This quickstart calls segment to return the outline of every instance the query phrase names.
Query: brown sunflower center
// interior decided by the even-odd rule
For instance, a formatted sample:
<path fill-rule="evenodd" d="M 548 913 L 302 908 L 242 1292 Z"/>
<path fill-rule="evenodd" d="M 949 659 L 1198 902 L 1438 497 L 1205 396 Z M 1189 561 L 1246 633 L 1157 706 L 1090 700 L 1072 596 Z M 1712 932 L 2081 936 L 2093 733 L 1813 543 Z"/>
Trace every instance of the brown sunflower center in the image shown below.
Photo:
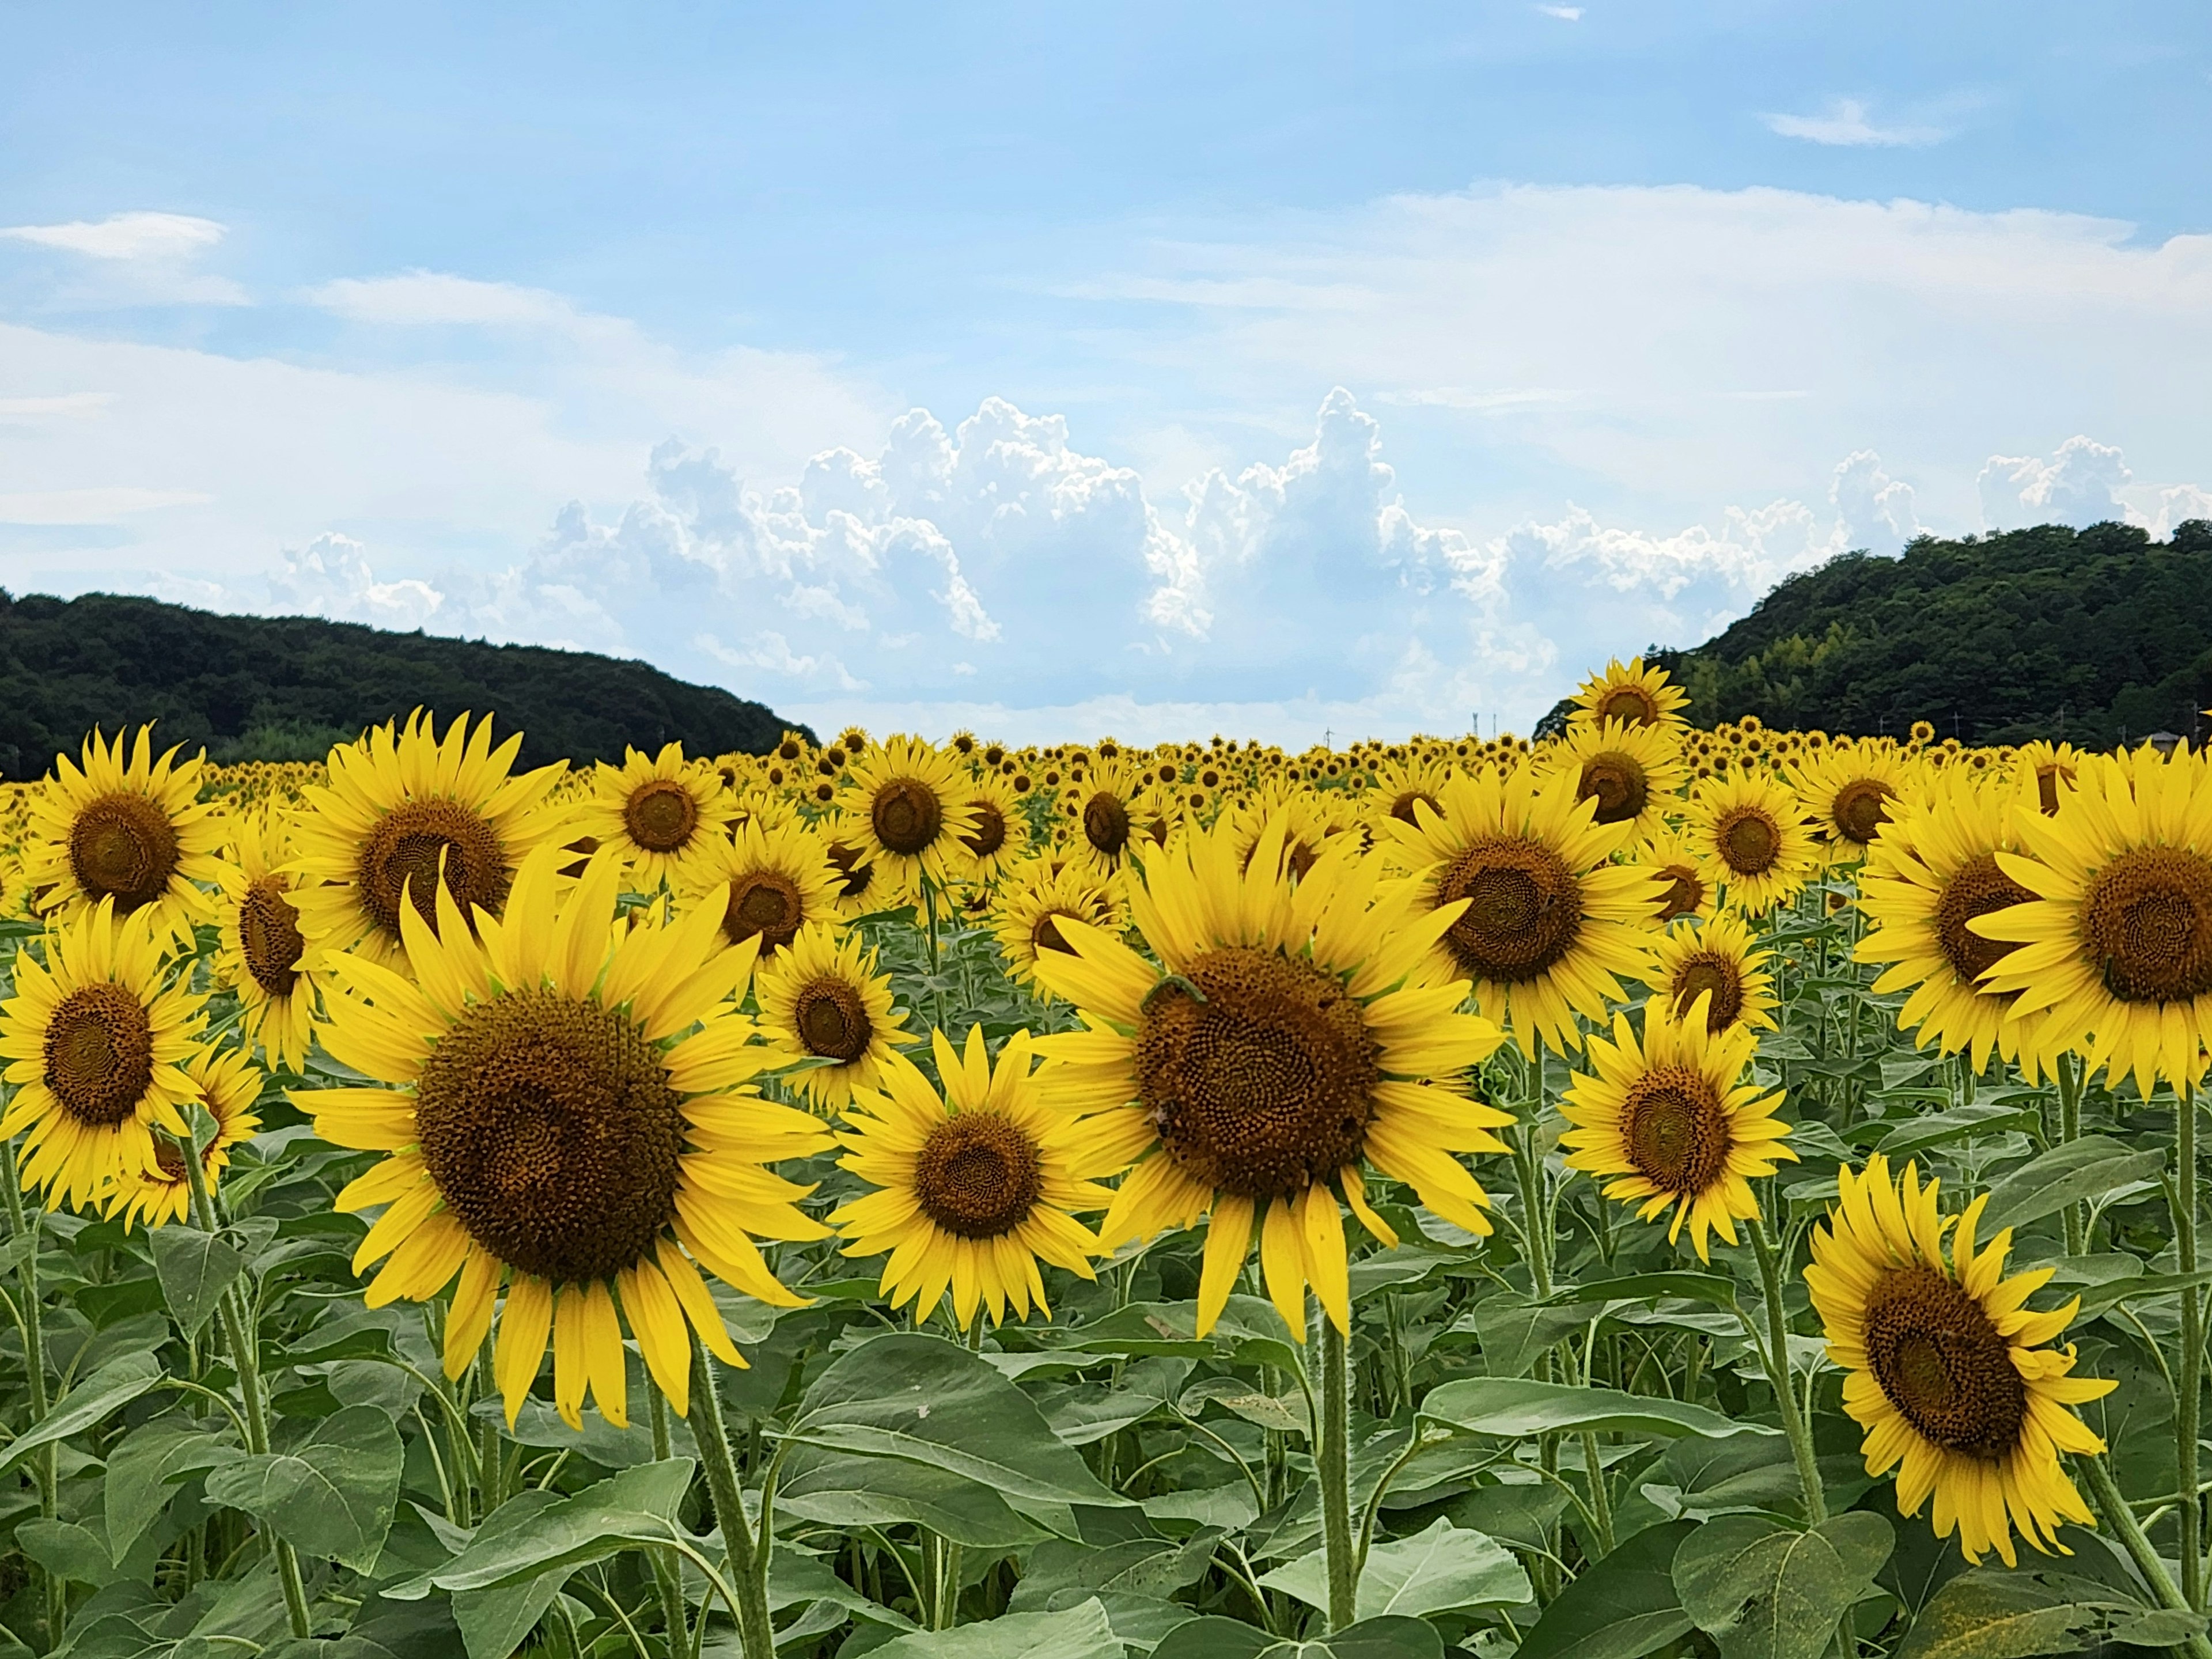
<path fill-rule="evenodd" d="M 1164 1147 L 1187 1175 L 1206 1186 L 1260 1200 L 1296 1194 L 1359 1158 L 1373 1110 L 1372 1091 L 1380 1079 L 1378 1046 L 1366 1028 L 1360 1006 L 1338 979 L 1306 962 L 1245 946 L 1209 951 L 1188 967 L 1182 981 L 1166 980 L 1146 1000 L 1138 1028 L 1135 1064 L 1138 1097 L 1158 1127 Z"/>
<path fill-rule="evenodd" d="M 900 856 L 916 856 L 929 848 L 936 840 L 943 825 L 943 806 L 935 792 L 917 780 L 901 777 L 878 788 L 870 806 L 871 823 L 877 837 L 886 849 Z"/>
<path fill-rule="evenodd" d="M 153 1060 L 152 1033 L 148 1012 L 135 994 L 118 983 L 101 981 L 79 987 L 64 998 L 50 1018 L 44 1042 L 44 1080 L 70 1116 L 88 1127 L 113 1128 L 131 1117 L 150 1087 Z"/>
<path fill-rule="evenodd" d="M 1057 920 L 1061 915 L 1073 915 L 1069 912 L 1046 912 L 1037 917 L 1031 928 L 1030 939 L 1033 948 L 1040 951 L 1050 950 L 1071 955 L 1075 953 L 1058 927 Z"/>
<path fill-rule="evenodd" d="M 1706 896 L 1705 884 L 1694 867 L 1685 864 L 1672 864 L 1662 867 L 1659 872 L 1669 883 L 1656 920 L 1663 925 L 1682 915 L 1695 914 L 1704 902 Z"/>
<path fill-rule="evenodd" d="M 2045 816 L 2056 816 L 2059 809 L 2062 785 L 2071 785 L 2075 777 L 2074 769 L 2051 763 L 2039 766 L 2037 781 L 2039 811 Z"/>
<path fill-rule="evenodd" d="M 1131 833 L 1131 819 L 1125 803 L 1111 792 L 1101 791 L 1094 793 L 1084 806 L 1081 819 L 1085 837 L 1096 850 L 1109 858 L 1119 856 L 1129 841 Z"/>
<path fill-rule="evenodd" d="M 653 779 L 632 792 L 625 803 L 623 811 L 625 826 L 632 842 L 649 853 L 667 854 L 683 848 L 691 838 L 700 822 L 699 806 L 689 790 L 675 780 Z"/>
<path fill-rule="evenodd" d="M 1754 877 L 1764 873 L 1776 864 L 1781 851 L 1782 838 L 1778 824 L 1764 807 L 1753 805 L 1733 808 L 1716 825 L 1715 840 L 1723 859 L 1735 877 Z"/>
<path fill-rule="evenodd" d="M 2099 872 L 2090 883 L 2084 909 L 2087 943 L 2112 994 L 2127 1001 L 2187 1000 L 2212 993 L 2212 859 L 2185 848 L 2144 846 L 2123 852 Z"/>
<path fill-rule="evenodd" d="M 1422 804 L 1441 815 L 1441 806 L 1434 795 L 1424 791 L 1409 788 L 1398 793 L 1389 809 L 1389 816 L 1411 826 L 1419 827 L 1415 805 Z"/>
<path fill-rule="evenodd" d="M 873 880 L 874 870 L 863 848 L 837 842 L 825 848 L 828 858 L 839 874 L 836 878 L 840 897 L 848 900 L 857 899 L 867 891 Z"/>
<path fill-rule="evenodd" d="M 1650 793 L 1649 777 L 1641 762 L 1626 753 L 1610 751 L 1590 757 L 1583 766 L 1577 793 L 1578 799 L 1596 799 L 1595 823 L 1610 824 L 1630 821 L 1640 816 L 1648 804 Z"/>
<path fill-rule="evenodd" d="M 186 1179 L 188 1174 L 183 1152 L 173 1140 L 165 1135 L 155 1139 L 153 1156 L 162 1176 L 173 1183 Z"/>
<path fill-rule="evenodd" d="M 865 1003 L 856 988 L 842 979 L 826 977 L 811 981 L 801 989 L 794 1004 L 793 1024 L 808 1053 L 846 1064 L 855 1060 L 866 1050 L 874 1032 Z"/>
<path fill-rule="evenodd" d="M 465 918 L 476 905 L 496 913 L 505 900 L 513 876 L 503 844 L 492 827 L 476 811 L 448 798 L 403 802 L 377 823 L 362 847 L 356 865 L 356 890 L 363 909 L 386 936 L 398 939 L 403 892 L 410 895 L 417 915 L 436 930 L 435 889 L 442 866 L 444 884 Z"/>
<path fill-rule="evenodd" d="M 1889 804 L 1896 795 L 1890 785 L 1879 779 L 1865 778 L 1849 782 L 1835 793 L 1830 805 L 1830 815 L 1836 828 L 1846 838 L 1863 846 L 1872 842 L 1889 819 Z"/>
<path fill-rule="evenodd" d="M 1448 932 L 1444 941 L 1462 969 L 1474 979 L 1518 982 L 1536 977 L 1565 957 L 1579 935 L 1583 917 L 1581 885 L 1563 859 L 1551 848 L 1535 840 L 1502 838 L 1476 842 L 1448 866 L 1437 884 L 1439 906 L 1468 898 L 1469 906 Z"/>
<path fill-rule="evenodd" d="M 1656 724 L 1661 717 L 1656 701 L 1643 686 L 1631 684 L 1617 685 L 1607 689 L 1598 701 L 1592 713 L 1599 720 L 1615 720 L 1636 725 Z"/>
<path fill-rule="evenodd" d="M 742 875 L 729 883 L 723 927 L 725 936 L 734 945 L 758 934 L 763 954 L 771 953 L 789 945 L 804 920 L 801 897 L 795 884 L 781 872 L 759 869 Z"/>
<path fill-rule="evenodd" d="M 1869 1294 L 1864 1322 L 1864 1343 L 1873 1376 L 1887 1400 L 1922 1437 L 1944 1449 L 1984 1459 L 2000 1459 L 2018 1445 L 2028 1412 L 2026 1389 L 2005 1342 L 1979 1304 L 1948 1277 L 1922 1263 L 1885 1273 Z"/>
<path fill-rule="evenodd" d="M 287 896 L 281 878 L 265 875 L 251 883 L 240 902 L 238 915 L 241 955 L 247 970 L 260 989 L 273 999 L 289 996 L 299 979 L 297 966 L 306 950 L 295 909 Z"/>
<path fill-rule="evenodd" d="M 2020 947 L 2016 942 L 1985 939 L 1967 926 L 1973 919 L 2032 901 L 2036 896 L 2003 873 L 1993 853 L 1984 853 L 1960 866 L 1946 885 L 1936 908 L 1935 924 L 1939 943 L 1954 974 L 1971 985 L 1978 982 L 1984 973 Z"/>
<path fill-rule="evenodd" d="M 1675 1018 L 1686 1018 L 1700 995 L 1711 994 L 1706 1023 L 1708 1032 L 1718 1033 L 1731 1024 L 1741 1016 L 1744 1003 L 1743 980 L 1739 966 L 1731 957 L 1717 951 L 1701 951 L 1685 958 L 1674 972 L 1670 986 Z"/>
<path fill-rule="evenodd" d="M 607 1279 L 647 1255 L 674 1213 L 685 1120 L 659 1051 L 630 1020 L 597 1005 L 534 991 L 475 1005 L 437 1042 L 416 1083 L 416 1116 L 422 1156 L 447 1206 L 474 1240 L 501 1261 L 557 1285 Z"/>
<path fill-rule="evenodd" d="M 1629 1161 L 1638 1173 L 1666 1193 L 1692 1196 L 1706 1192 L 1724 1176 L 1730 1144 L 1727 1113 L 1716 1087 L 1698 1071 L 1682 1065 L 1653 1066 L 1631 1084 L 1622 1111 L 1622 1134 Z"/>
<path fill-rule="evenodd" d="M 969 804 L 975 823 L 972 832 L 958 838 L 976 858 L 988 858 L 998 853 L 1006 844 L 1008 827 L 1004 813 L 995 803 L 988 799 L 978 799 Z"/>
<path fill-rule="evenodd" d="M 156 802 L 137 792 L 119 791 L 98 797 L 78 811 L 70 828 L 69 849 L 73 875 L 80 886 L 93 900 L 111 896 L 118 913 L 127 914 L 161 898 L 179 861 L 179 839 L 167 815 Z"/>
<path fill-rule="evenodd" d="M 933 1128 L 915 1158 L 914 1183 L 915 1200 L 926 1215 L 940 1229 L 967 1239 L 992 1239 L 1009 1233 L 1029 1217 L 1042 1194 L 1042 1165 L 1036 1146 L 1016 1123 L 996 1112 L 976 1112 L 951 1116 Z"/>

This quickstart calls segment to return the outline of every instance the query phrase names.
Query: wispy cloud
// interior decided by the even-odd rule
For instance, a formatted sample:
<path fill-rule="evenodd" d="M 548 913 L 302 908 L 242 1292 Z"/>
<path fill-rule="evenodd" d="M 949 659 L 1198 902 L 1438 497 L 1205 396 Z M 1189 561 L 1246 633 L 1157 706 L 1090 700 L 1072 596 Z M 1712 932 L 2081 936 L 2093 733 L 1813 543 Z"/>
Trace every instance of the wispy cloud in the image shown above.
<path fill-rule="evenodd" d="M 1535 8 L 1540 13 L 1571 22 L 1579 21 L 1584 15 L 1584 9 L 1582 6 L 1554 3 L 1538 3 Z"/>
<path fill-rule="evenodd" d="M 1825 114 L 1808 115 L 1769 112 L 1760 118 L 1778 135 L 1828 146 L 1858 147 L 1911 147 L 1936 143 L 1952 136 L 1948 129 L 1927 125 L 1906 124 L 1880 125 L 1869 119 L 1869 107 L 1863 100 L 1838 98 L 1829 100 Z"/>
<path fill-rule="evenodd" d="M 0 238 L 74 252 L 93 258 L 123 261 L 181 258 L 219 243 L 226 234 L 225 225 L 201 217 L 162 212 L 137 211 L 113 215 L 103 220 L 0 228 Z"/>

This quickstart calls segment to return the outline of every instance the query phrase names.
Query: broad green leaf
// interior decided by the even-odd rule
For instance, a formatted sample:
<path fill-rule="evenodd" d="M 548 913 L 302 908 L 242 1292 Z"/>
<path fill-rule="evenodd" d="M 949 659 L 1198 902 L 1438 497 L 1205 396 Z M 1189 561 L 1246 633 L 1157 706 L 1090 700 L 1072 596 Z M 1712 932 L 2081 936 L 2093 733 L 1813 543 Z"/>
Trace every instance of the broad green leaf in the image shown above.
<path fill-rule="evenodd" d="M 1000 1618 L 942 1632 L 917 1632 L 902 1635 L 871 1650 L 877 1659 L 1123 1659 L 1123 1645 L 1115 1636 L 1104 1608 L 1094 1599 L 1062 1612 L 1011 1613 Z"/>
<path fill-rule="evenodd" d="M 1671 1297 L 1699 1300 L 1723 1309 L 1736 1305 L 1735 1281 L 1719 1274 L 1671 1270 L 1638 1273 L 1591 1281 L 1560 1291 L 1553 1297 L 1555 1302 L 1584 1304 L 1620 1300 L 1640 1300 Z"/>
<path fill-rule="evenodd" d="M 1253 1626 L 1217 1615 L 1194 1619 L 1175 1627 L 1154 1648 L 1152 1659 L 1443 1659 L 1443 1642 L 1434 1626 L 1421 1620 L 1396 1615 L 1361 1620 L 1340 1632 L 1302 1641 L 1273 1638 Z"/>
<path fill-rule="evenodd" d="M 26 1521 L 15 1528 L 15 1545 L 23 1554 L 59 1579 L 100 1587 L 123 1577 L 100 1536 L 79 1522 L 43 1518 Z"/>
<path fill-rule="evenodd" d="M 2164 1153 L 2158 1149 L 2136 1150 L 2105 1136 L 2090 1135 L 2053 1147 L 2006 1175 L 1991 1188 L 1983 1230 L 1990 1236 L 2002 1226 L 2019 1227 L 2064 1209 L 2069 1205 L 2106 1194 L 2124 1185 L 2156 1178 L 2164 1165 Z"/>
<path fill-rule="evenodd" d="M 1942 1585 L 1921 1613 L 1897 1650 L 1897 1659 L 2032 1659 L 2086 1650 L 2103 1637 L 2108 1620 L 2098 1607 L 2069 1601 L 2028 1574 L 1972 1569 Z"/>
<path fill-rule="evenodd" d="M 1097 1383 L 1079 1382 L 1040 1389 L 1031 1395 L 1053 1431 L 1064 1443 L 1073 1446 L 1091 1443 L 1147 1417 L 1174 1395 L 1192 1368 L 1189 1360 L 1155 1357 L 1129 1366 L 1117 1386 L 1109 1389 Z"/>
<path fill-rule="evenodd" d="M 534 1508 L 517 1523 L 494 1527 L 498 1510 L 455 1559 L 417 1578 L 386 1587 L 383 1594 L 394 1600 L 416 1600 L 435 1588 L 454 1592 L 485 1590 L 526 1583 L 542 1573 L 569 1571 L 632 1546 L 667 1545 L 678 1537 L 674 1514 L 691 1481 L 695 1464 L 687 1458 L 629 1468 L 568 1498 Z"/>
<path fill-rule="evenodd" d="M 1048 1528 L 1013 1509 L 993 1487 L 941 1468 L 899 1459 L 858 1456 L 800 1447 L 789 1455 L 779 1489 L 779 1511 L 844 1531 L 867 1526 L 919 1524 L 945 1538 L 973 1548 L 1015 1549 L 1036 1543 L 1048 1535 Z"/>
<path fill-rule="evenodd" d="M 2123 1304 L 2144 1298 L 2174 1294 L 2185 1289 L 2212 1284 L 2212 1269 L 2201 1269 L 2193 1273 L 2125 1277 L 2082 1291 L 2079 1319 L 2090 1318 Z"/>
<path fill-rule="evenodd" d="M 1926 1149 L 1975 1136 L 1991 1134 L 2031 1122 L 2035 1115 L 2033 1109 L 2012 1105 L 1978 1103 L 1934 1114 L 1905 1119 L 1890 1127 L 1873 1142 L 1893 1164 Z M 1853 1139 L 1860 1138 L 1862 1127 L 1869 1131 L 1883 1126 L 1877 1122 L 1847 1131 Z"/>
<path fill-rule="evenodd" d="M 1204 1576 L 1220 1533 L 1206 1529 L 1184 1540 L 1142 1537 L 1099 1547 L 1060 1540 L 1048 1540 L 1033 1551 L 1008 1607 L 1014 1612 L 1041 1610 L 1049 1596 L 1066 1591 L 1120 1591 L 1164 1599 Z"/>
<path fill-rule="evenodd" d="M 1462 1322 L 1474 1329 L 1480 1344 L 1485 1368 L 1492 1377 L 1510 1378 L 1522 1376 L 1545 1352 L 1564 1339 L 1582 1333 L 1597 1315 L 1597 1310 L 1577 1304 L 1556 1304 L 1510 1294 L 1495 1295 L 1473 1307 Z"/>
<path fill-rule="evenodd" d="M 1488 1535 L 1455 1528 L 1441 1516 L 1414 1537 L 1371 1545 L 1357 1587 L 1356 1615 L 1364 1620 L 1393 1615 L 1415 1617 L 1481 1607 L 1518 1605 L 1533 1600 L 1528 1579 L 1512 1555 Z M 1318 1607 L 1328 1607 L 1328 1585 L 1325 1554 L 1316 1551 L 1263 1576 L 1259 1582 Z"/>
<path fill-rule="evenodd" d="M 1516 1650 L 1516 1659 L 1637 1659 L 1662 1650 L 1695 1626 L 1674 1589 L 1671 1571 L 1679 1545 L 1696 1528 L 1691 1522 L 1676 1522 L 1642 1530 L 1575 1578 L 1544 1611 Z"/>
<path fill-rule="evenodd" d="M 1012 1498 L 1116 1507 L 1131 1502 L 1101 1484 L 1076 1451 L 1059 1440 L 1028 1395 L 960 1345 L 917 1333 L 892 1333 L 861 1343 L 836 1359 L 810 1388 L 787 1437 L 830 1450 L 920 1462 L 979 1481 Z"/>
<path fill-rule="evenodd" d="M 112 1559 L 118 1562 L 167 1505 L 179 1484 L 191 1473 L 205 1471 L 240 1454 L 231 1437 L 210 1433 L 173 1419 L 152 1420 L 131 1431 L 109 1452 L 104 1486 L 105 1522 Z"/>
<path fill-rule="evenodd" d="M 1471 1378 L 1444 1383 L 1431 1390 L 1420 1405 L 1420 1415 L 1472 1432 L 1514 1438 L 1567 1430 L 1617 1432 L 1669 1438 L 1692 1434 L 1715 1438 L 1742 1433 L 1778 1435 L 1780 1431 L 1765 1425 L 1734 1419 L 1706 1407 L 1667 1399 L 1524 1379 Z"/>
<path fill-rule="evenodd" d="M 216 1310 L 222 1295 L 243 1270 L 248 1258 L 226 1235 L 204 1232 L 195 1227 L 176 1224 L 152 1230 L 149 1244 L 158 1280 L 177 1328 L 188 1337 L 196 1336 Z"/>
<path fill-rule="evenodd" d="M 209 1474 L 204 1486 L 210 1502 L 243 1510 L 295 1544 L 303 1555 L 333 1560 L 362 1572 L 373 1568 L 396 1509 L 404 1448 L 390 1417 L 373 1407 L 349 1407 L 313 1424 L 305 1435 L 284 1451 L 241 1457 Z"/>
<path fill-rule="evenodd" d="M 450 1597 L 451 1613 L 470 1659 L 504 1659 L 516 1650 L 557 1595 L 568 1574 L 564 1571 L 550 1571 L 517 1583 L 495 1589 L 459 1591 Z M 539 1513 L 562 1502 L 556 1493 L 534 1489 L 525 1491 L 500 1506 L 476 1531 L 476 1538 L 488 1542 L 516 1530 Z"/>
<path fill-rule="evenodd" d="M 39 1447 L 64 1439 L 97 1424 L 163 1380 L 160 1362 L 149 1352 L 127 1353 L 107 1363 L 57 1403 L 42 1421 L 13 1440 L 0 1455 L 0 1474 L 3 1474 Z"/>
<path fill-rule="evenodd" d="M 1758 1516 L 1730 1516 L 1702 1524 L 1677 1549 L 1671 1574 L 1683 1607 L 1700 1629 L 1713 1637 L 1724 1659 L 1818 1659 L 1831 1644 L 1838 1623 L 1852 1604 L 1874 1590 L 1873 1580 L 1893 1548 L 1894 1531 L 1885 1516 L 1851 1511 L 1802 1533 Z"/>

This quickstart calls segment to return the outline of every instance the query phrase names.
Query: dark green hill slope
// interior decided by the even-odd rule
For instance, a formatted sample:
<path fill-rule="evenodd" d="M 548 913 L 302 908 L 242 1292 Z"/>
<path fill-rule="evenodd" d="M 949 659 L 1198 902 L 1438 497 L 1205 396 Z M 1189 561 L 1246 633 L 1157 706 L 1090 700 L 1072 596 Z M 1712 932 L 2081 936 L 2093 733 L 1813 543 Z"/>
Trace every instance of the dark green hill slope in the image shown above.
<path fill-rule="evenodd" d="M 222 616 L 143 599 L 92 593 L 72 601 L 0 593 L 0 777 L 21 778 L 44 774 L 58 750 L 76 751 L 87 731 L 158 720 L 157 735 L 222 761 L 319 759 L 332 742 L 352 738 L 364 727 L 423 706 L 444 719 L 465 711 L 496 713 L 499 732 L 524 731 L 524 763 L 622 758 L 626 744 L 648 750 L 679 738 L 691 753 L 763 752 L 780 740 L 785 722 L 766 708 L 720 690 L 681 683 L 641 662 L 533 647 L 487 644 L 309 618 Z"/>
<path fill-rule="evenodd" d="M 2211 727 L 2196 712 L 2212 706 L 2212 521 L 2190 520 L 2159 544 L 2135 527 L 2107 523 L 2077 531 L 2056 525 L 1956 542 L 1923 537 L 1893 559 L 1853 552 L 1780 583 L 1750 615 L 1695 649 L 1648 653 L 1674 673 L 1692 696 L 1688 715 L 1702 726 L 1752 714 L 1775 727 L 1820 728 L 1835 733 L 1899 735 L 1918 718 L 1970 743 L 2011 743 L 2043 736 L 2100 746 L 2163 729 L 2191 735 Z"/>

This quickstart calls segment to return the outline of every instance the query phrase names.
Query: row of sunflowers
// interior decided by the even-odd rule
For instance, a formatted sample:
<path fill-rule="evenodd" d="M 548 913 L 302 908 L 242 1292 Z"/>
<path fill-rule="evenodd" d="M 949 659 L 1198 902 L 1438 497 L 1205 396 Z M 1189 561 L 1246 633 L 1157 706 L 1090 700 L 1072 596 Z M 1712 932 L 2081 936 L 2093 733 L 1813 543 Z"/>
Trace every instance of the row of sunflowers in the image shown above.
<path fill-rule="evenodd" d="M 2016 1653 L 2207 1643 L 2196 1095 L 2212 1023 L 2212 766 L 2186 749 L 2096 754 L 1685 725 L 1680 691 L 1638 661 L 1592 677 L 1560 738 L 1368 744 L 1293 755 L 1247 743 L 1048 747 L 791 734 L 774 753 L 527 769 L 490 719 L 391 722 L 312 766 L 210 767 L 138 732 L 100 735 L 0 805 L 10 994 L 1 1006 L 18 1386 L 2 1467 L 19 1470 L 0 1620 L 31 1650 L 95 1654 L 228 1638 L 286 1652 L 794 1653 L 1255 1653 L 1304 1638 L 1344 1655 L 1907 1652 Z"/>

